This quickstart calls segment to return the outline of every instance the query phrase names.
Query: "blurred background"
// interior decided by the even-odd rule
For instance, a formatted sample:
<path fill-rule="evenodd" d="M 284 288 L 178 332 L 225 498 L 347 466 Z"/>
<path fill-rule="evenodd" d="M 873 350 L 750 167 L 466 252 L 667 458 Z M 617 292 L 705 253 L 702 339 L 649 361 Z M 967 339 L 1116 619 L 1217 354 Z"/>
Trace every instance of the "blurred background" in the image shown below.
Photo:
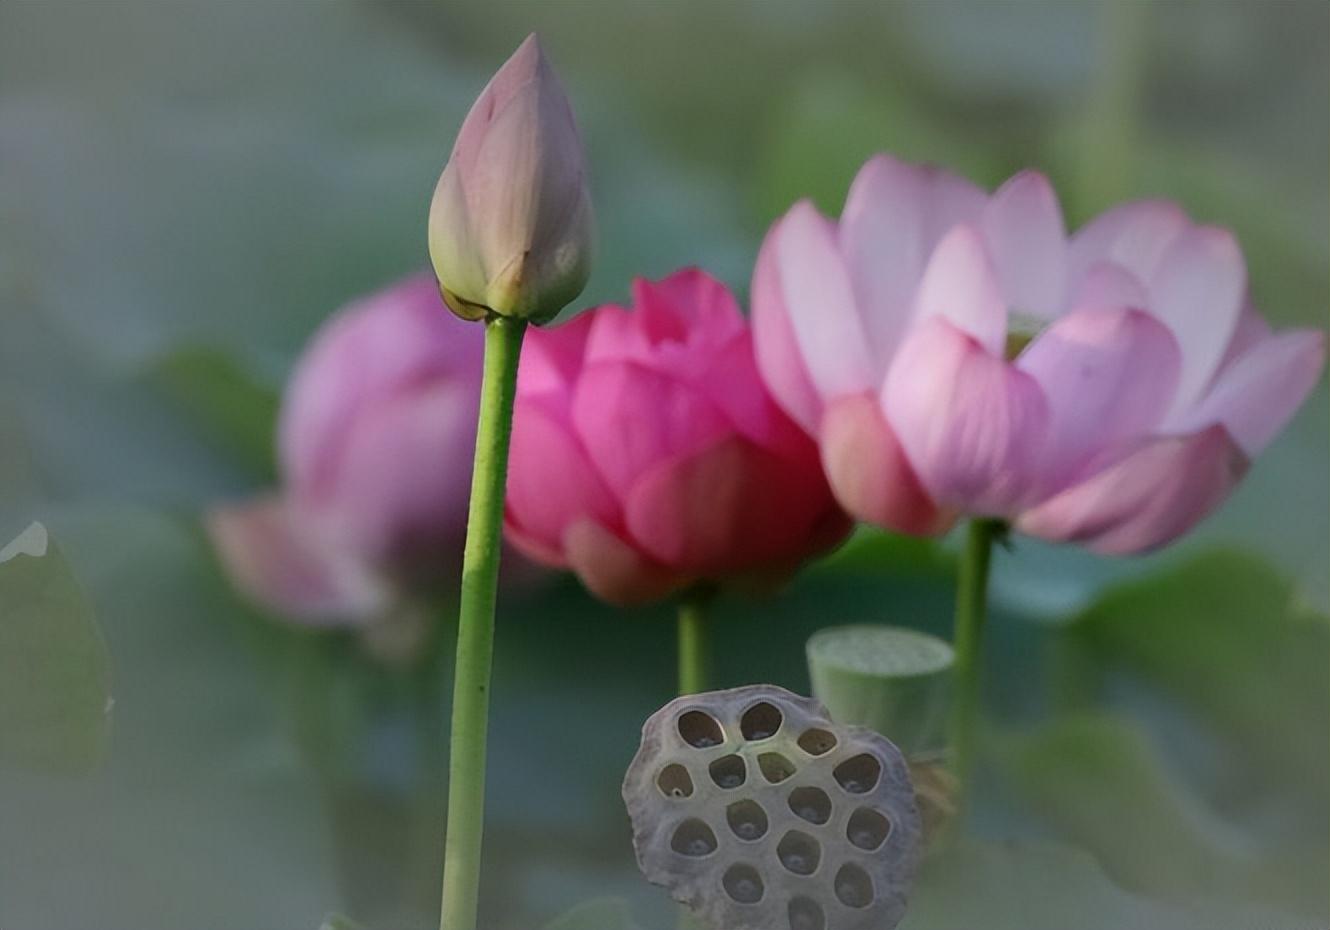
<path fill-rule="evenodd" d="M 109 738 L 99 717 L 38 753 L 0 752 L 0 926 L 8 930 L 313 928 L 332 910 L 379 929 L 433 926 L 440 867 L 448 663 L 404 668 L 374 658 L 354 636 L 300 630 L 251 608 L 231 590 L 198 523 L 205 507 L 270 485 L 276 400 L 292 361 L 317 324 L 347 300 L 424 266 L 427 201 L 463 116 L 489 75 L 530 30 L 538 30 L 573 99 L 588 147 L 600 240 L 593 281 L 576 308 L 625 296 L 630 278 L 700 263 L 743 293 L 764 227 L 800 195 L 836 212 L 856 168 L 875 150 L 941 163 L 990 186 L 1026 164 L 1052 175 L 1074 224 L 1117 199 L 1164 195 L 1240 236 L 1258 305 L 1275 325 L 1326 325 L 1330 231 L 1330 6 L 1320 0 L 1133 3 L 492 0 L 272 2 L 46 0 L 0 5 L 0 542 L 40 519 L 64 557 L 78 617 L 63 625 L 84 665 L 70 687 L 88 700 L 114 699 Z M 1325 382 L 1220 513 L 1180 545 L 1150 559 L 1106 560 L 1021 539 L 997 558 L 987 680 L 991 724 L 973 829 L 980 839 L 960 869 L 925 876 L 906 928 L 1323 928 L 1329 923 L 1330 517 Z M 487 930 L 535 930 L 589 897 L 624 897 L 643 928 L 673 926 L 668 898 L 638 879 L 618 787 L 644 718 L 673 693 L 673 633 L 668 609 L 611 612 L 566 578 L 531 578 L 500 597 L 483 912 Z M 854 621 L 896 623 L 945 634 L 950 625 L 953 546 L 864 533 L 769 601 L 727 597 L 717 605 L 717 685 L 770 681 L 807 692 L 803 642 L 818 627 Z M 17 681 L 21 651 L 0 654 L 0 680 Z"/>

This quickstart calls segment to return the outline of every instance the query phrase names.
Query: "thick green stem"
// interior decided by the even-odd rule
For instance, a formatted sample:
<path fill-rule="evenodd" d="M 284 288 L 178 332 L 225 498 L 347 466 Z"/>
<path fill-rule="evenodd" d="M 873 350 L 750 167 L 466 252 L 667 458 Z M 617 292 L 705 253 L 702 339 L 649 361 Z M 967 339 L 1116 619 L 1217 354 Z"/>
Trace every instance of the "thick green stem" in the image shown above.
<path fill-rule="evenodd" d="M 707 689 L 709 674 L 709 658 L 707 620 L 707 607 L 712 597 L 712 591 L 704 588 L 697 588 L 685 594 L 679 605 L 677 625 L 678 631 L 678 686 L 680 695 L 699 693 Z"/>
<path fill-rule="evenodd" d="M 951 750 L 962 803 L 967 794 L 974 761 L 975 729 L 979 706 L 982 633 L 987 611 L 987 590 L 992 544 L 1006 529 L 1002 521 L 982 519 L 970 522 L 958 578 L 954 632 L 955 674 L 951 728 Z"/>
<path fill-rule="evenodd" d="M 476 930 L 484 806 L 488 704 L 493 649 L 494 615 L 509 446 L 517 372 L 525 321 L 498 317 L 486 321 L 484 368 L 461 587 L 450 752 L 448 810 L 440 930 Z"/>

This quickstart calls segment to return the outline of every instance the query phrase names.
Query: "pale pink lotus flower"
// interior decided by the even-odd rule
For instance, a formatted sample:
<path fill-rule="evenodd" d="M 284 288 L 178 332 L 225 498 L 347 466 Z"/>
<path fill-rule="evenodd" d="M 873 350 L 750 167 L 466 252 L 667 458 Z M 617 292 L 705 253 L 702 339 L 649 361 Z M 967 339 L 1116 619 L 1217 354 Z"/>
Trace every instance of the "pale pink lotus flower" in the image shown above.
<path fill-rule="evenodd" d="M 349 305 L 323 325 L 298 363 L 283 400 L 278 430 L 281 491 L 210 512 L 206 523 L 223 562 L 238 587 L 256 601 L 280 613 L 314 622 L 355 625 L 382 619 L 403 597 L 458 575 L 465 527 L 480 384 L 483 332 L 448 313 L 431 274 L 423 272 Z"/>
<path fill-rule="evenodd" d="M 507 539 L 540 563 L 572 569 L 595 595 L 618 605 L 649 602 L 698 581 L 765 581 L 788 575 L 802 560 L 835 544 L 849 528 L 822 475 L 814 443 L 774 405 L 758 374 L 749 327 L 726 286 L 701 271 L 690 268 L 657 282 L 634 281 L 632 309 L 610 304 L 587 311 L 565 325 L 528 333 L 519 372 L 505 521 Z"/>
<path fill-rule="evenodd" d="M 551 318 L 582 291 L 589 274 L 592 248 L 593 222 L 581 141 L 568 100 L 535 35 L 530 35 L 491 79 L 469 111 L 433 195 L 429 217 L 429 252 L 448 306 L 465 319 L 481 319 L 489 312 L 541 321 Z"/>
<path fill-rule="evenodd" d="M 1251 305 L 1243 254 L 1229 230 L 1196 224 L 1174 203 L 1144 200 L 1110 209 L 1069 237 L 1051 184 L 1039 172 L 1020 172 L 991 195 L 956 175 L 878 155 L 864 165 L 853 184 L 838 223 L 823 217 L 809 201 L 797 204 L 772 227 L 761 249 L 753 282 L 753 325 L 760 369 L 778 403 L 818 441 L 826 473 L 840 504 L 863 521 L 910 533 L 939 533 L 960 515 L 1006 518 L 1021 532 L 1109 553 L 1134 553 L 1162 546 L 1189 530 L 1226 497 L 1254 459 L 1287 423 L 1321 375 L 1325 335 L 1312 329 L 1272 332 Z"/>

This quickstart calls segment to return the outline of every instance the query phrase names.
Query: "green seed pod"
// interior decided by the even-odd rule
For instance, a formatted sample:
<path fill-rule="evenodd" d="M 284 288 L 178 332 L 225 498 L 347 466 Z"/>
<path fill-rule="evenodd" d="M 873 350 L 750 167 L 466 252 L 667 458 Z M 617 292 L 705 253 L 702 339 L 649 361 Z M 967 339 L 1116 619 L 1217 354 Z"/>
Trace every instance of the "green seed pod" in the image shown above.
<path fill-rule="evenodd" d="M 937 637 L 916 631 L 886 626 L 862 625 L 823 629 L 808 639 L 807 654 L 814 696 L 828 708 L 835 721 L 865 726 L 892 739 L 910 759 L 936 756 L 945 750 L 954 655 L 950 645 Z"/>

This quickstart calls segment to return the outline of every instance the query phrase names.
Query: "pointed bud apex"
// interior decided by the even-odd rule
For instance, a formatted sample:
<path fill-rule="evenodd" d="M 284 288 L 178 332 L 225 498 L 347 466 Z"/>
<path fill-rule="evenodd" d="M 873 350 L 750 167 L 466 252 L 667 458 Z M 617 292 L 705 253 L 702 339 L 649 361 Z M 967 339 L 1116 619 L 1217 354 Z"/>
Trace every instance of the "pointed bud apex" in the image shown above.
<path fill-rule="evenodd" d="M 589 274 L 593 216 L 585 180 L 584 153 L 568 101 L 534 34 L 525 41 L 489 82 L 466 117 L 435 191 L 429 218 L 429 251 L 444 298 L 457 315 L 477 320 L 491 313 L 541 322 L 549 319 L 581 292 Z"/>

